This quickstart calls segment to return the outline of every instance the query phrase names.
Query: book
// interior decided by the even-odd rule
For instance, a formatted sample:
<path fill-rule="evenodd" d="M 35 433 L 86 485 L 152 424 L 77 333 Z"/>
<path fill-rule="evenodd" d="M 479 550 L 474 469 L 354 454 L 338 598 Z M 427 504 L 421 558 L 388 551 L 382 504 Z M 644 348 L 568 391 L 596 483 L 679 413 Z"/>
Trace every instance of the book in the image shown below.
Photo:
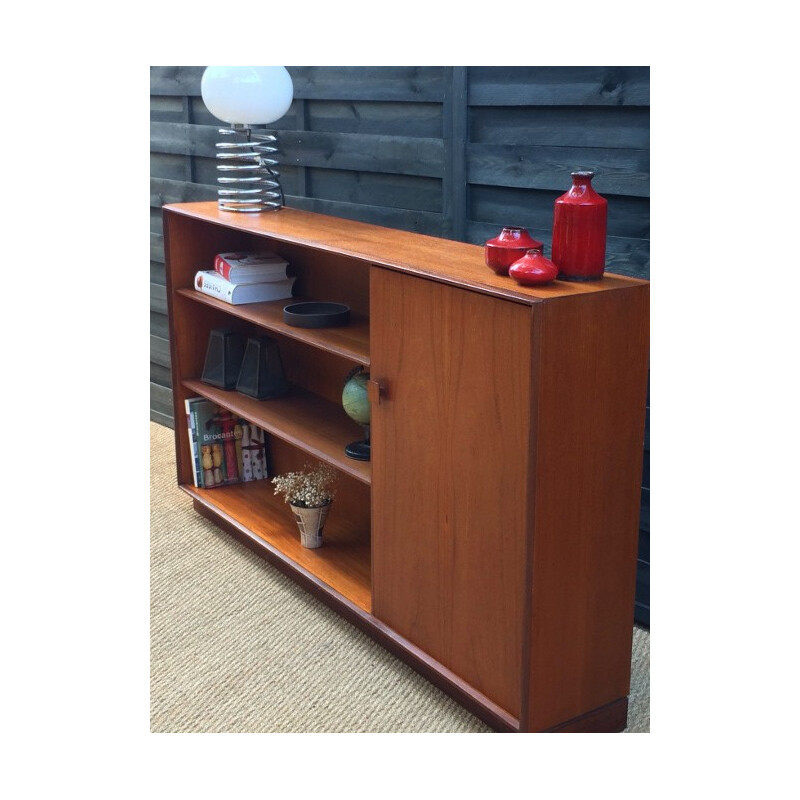
<path fill-rule="evenodd" d="M 189 398 L 186 403 L 190 419 L 190 440 L 192 448 L 193 467 L 196 471 L 195 486 L 208 489 L 238 483 L 267 478 L 269 474 L 266 446 L 266 435 L 264 431 L 204 397 Z"/>
<path fill-rule="evenodd" d="M 236 284 L 229 281 L 214 270 L 202 270 L 195 273 L 194 288 L 199 291 L 233 305 L 273 300 L 292 297 L 292 288 L 296 277 L 288 277 L 281 280 L 275 280 L 268 282 L 245 284 Z"/>
<path fill-rule="evenodd" d="M 276 254 L 269 252 L 243 253 L 238 252 L 216 254 L 214 261 L 214 270 L 232 283 L 239 284 L 266 282 L 280 280 L 287 278 L 287 272 L 288 262 Z"/>
<path fill-rule="evenodd" d="M 202 473 L 200 465 L 200 451 L 198 443 L 197 432 L 194 425 L 194 421 L 193 408 L 197 403 L 205 401 L 204 398 L 198 397 L 185 399 L 185 405 L 189 438 L 191 453 L 191 462 L 193 478 L 193 482 L 196 487 L 202 487 Z"/>
<path fill-rule="evenodd" d="M 266 435 L 264 431 L 256 426 L 245 422 L 242 426 L 241 451 L 242 467 L 242 482 L 265 479 L 269 476 L 266 453 Z"/>

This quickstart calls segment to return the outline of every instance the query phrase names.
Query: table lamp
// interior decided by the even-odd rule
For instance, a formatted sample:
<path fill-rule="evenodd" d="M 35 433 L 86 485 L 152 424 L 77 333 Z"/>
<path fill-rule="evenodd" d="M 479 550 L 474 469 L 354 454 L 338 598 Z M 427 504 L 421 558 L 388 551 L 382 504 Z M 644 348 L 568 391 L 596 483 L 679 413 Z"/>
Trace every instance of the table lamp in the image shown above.
<path fill-rule="evenodd" d="M 293 84 L 288 72 L 284 66 L 207 66 L 201 80 L 201 96 L 208 110 L 217 118 L 230 124 L 230 129 L 220 129 L 219 133 L 233 139 L 217 143 L 218 182 L 223 188 L 218 189 L 218 204 L 221 211 L 256 212 L 281 208 L 285 201 L 277 169 L 277 160 L 271 156 L 277 152 L 277 136 L 270 134 L 253 132 L 252 126 L 269 124 L 283 117 L 290 108 L 293 96 Z"/>

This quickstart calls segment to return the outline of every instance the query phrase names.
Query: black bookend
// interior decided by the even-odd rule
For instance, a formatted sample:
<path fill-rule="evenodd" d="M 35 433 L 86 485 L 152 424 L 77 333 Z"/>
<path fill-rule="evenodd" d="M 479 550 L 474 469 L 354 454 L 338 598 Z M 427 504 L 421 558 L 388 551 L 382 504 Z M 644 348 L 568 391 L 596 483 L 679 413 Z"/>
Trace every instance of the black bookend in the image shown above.
<path fill-rule="evenodd" d="M 277 342 L 267 336 L 248 337 L 244 356 L 236 385 L 237 392 L 259 399 L 266 399 L 281 396 L 287 394 L 289 390 L 289 385 L 285 377 L 279 352 Z"/>
<path fill-rule="evenodd" d="M 227 329 L 213 329 L 210 334 L 201 381 L 226 390 L 234 389 L 240 372 L 244 351 L 244 341 L 242 335 L 235 331 Z"/>

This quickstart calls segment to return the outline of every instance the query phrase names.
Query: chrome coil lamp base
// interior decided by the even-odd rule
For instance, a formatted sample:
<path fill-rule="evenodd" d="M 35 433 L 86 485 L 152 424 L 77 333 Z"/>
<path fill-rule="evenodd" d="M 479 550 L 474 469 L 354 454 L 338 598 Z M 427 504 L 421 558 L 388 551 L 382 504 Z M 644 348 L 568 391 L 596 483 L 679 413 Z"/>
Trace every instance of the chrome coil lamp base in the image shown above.
<path fill-rule="evenodd" d="M 221 210 L 251 213 L 277 209 L 284 205 L 284 196 L 276 167 L 278 163 L 273 156 L 278 151 L 276 135 L 262 133 L 256 133 L 246 126 L 235 124 L 230 128 L 219 129 L 219 133 L 236 139 L 217 143 L 218 183 L 225 188 L 218 189 L 218 206 Z"/>

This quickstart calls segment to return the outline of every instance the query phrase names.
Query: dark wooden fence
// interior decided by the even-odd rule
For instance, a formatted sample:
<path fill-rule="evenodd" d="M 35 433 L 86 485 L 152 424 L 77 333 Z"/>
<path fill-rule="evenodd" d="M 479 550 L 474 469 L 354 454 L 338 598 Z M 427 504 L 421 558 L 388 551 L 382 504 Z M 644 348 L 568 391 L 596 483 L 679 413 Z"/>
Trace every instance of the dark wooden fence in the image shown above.
<path fill-rule="evenodd" d="M 596 189 L 608 199 L 608 270 L 623 274 L 649 278 L 649 67 L 399 67 L 288 67 L 294 83 L 294 101 L 287 115 L 272 126 L 280 132 L 280 171 L 287 205 L 337 216 L 481 244 L 508 224 L 524 225 L 550 249 L 553 202 L 570 184 L 569 173 L 577 168 L 594 169 Z M 151 66 L 151 419 L 172 426 L 161 207 L 165 203 L 216 198 L 215 144 L 220 123 L 205 108 L 199 93 L 203 67 Z M 649 625 L 649 398 L 648 427 L 643 466 L 642 509 L 636 619 Z"/>

